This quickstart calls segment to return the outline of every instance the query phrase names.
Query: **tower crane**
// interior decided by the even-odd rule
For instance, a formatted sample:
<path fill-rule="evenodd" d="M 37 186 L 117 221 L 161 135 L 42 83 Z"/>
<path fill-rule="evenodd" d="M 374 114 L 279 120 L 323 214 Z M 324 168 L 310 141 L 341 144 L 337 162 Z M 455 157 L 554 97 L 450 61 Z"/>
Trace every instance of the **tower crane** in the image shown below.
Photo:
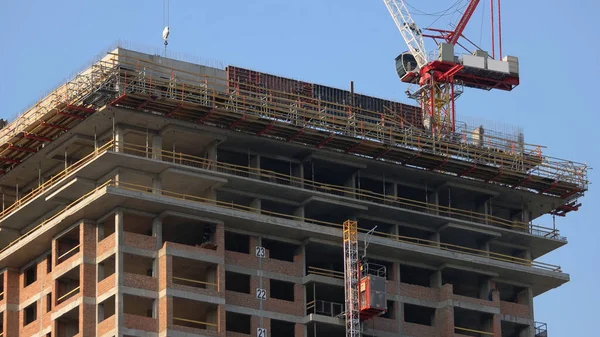
<path fill-rule="evenodd" d="M 490 0 L 490 9 L 492 28 L 492 56 L 463 36 L 464 30 L 481 0 L 469 0 L 463 15 L 453 30 L 429 28 L 421 30 L 413 19 L 404 0 L 383 0 L 388 10 L 408 47 L 408 51 L 401 54 L 396 58 L 396 68 L 402 82 L 418 85 L 419 89 L 413 92 L 407 91 L 408 95 L 418 101 L 423 115 L 423 127 L 439 137 L 448 137 L 456 131 L 455 112 L 455 101 L 462 93 L 462 87 L 476 88 L 486 90 L 497 89 L 509 91 L 519 84 L 518 59 L 513 56 L 502 56 L 501 24 L 500 19 L 501 0 L 497 0 L 499 56 L 496 60 L 494 30 L 494 10 L 495 0 Z M 455 56 L 454 50 L 456 45 L 468 51 L 459 41 L 461 38 L 477 49 L 472 54 Z M 437 50 L 432 54 L 427 52 L 423 38 L 432 38 L 437 45 Z"/>

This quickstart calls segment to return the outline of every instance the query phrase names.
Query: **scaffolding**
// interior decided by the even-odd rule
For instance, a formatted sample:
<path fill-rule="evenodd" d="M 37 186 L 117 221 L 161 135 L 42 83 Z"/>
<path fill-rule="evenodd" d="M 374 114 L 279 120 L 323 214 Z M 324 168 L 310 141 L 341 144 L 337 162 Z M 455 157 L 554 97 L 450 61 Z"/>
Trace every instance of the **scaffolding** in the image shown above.
<path fill-rule="evenodd" d="M 290 93 L 251 85 L 216 76 L 210 76 L 164 66 L 159 61 L 153 62 L 122 53 L 117 49 L 54 91 L 0 131 L 0 174 L 4 174 L 48 143 L 106 105 L 126 108 L 162 116 L 304 145 L 458 177 L 495 184 L 560 198 L 567 203 L 582 195 L 588 188 L 587 165 L 554 158 L 543 155 L 541 146 L 488 136 L 485 141 L 465 134 L 464 130 L 439 140 L 425 129 L 405 124 L 391 113 L 381 113 L 306 96 L 304 92 Z"/>

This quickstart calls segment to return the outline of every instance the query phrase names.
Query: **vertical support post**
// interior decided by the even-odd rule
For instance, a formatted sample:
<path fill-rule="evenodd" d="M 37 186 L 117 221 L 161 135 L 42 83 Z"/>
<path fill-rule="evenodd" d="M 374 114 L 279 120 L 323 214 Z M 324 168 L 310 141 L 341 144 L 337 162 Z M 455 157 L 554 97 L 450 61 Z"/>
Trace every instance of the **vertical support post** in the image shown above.
<path fill-rule="evenodd" d="M 501 0 L 497 0 L 498 4 L 498 9 L 497 7 L 498 15 L 498 30 L 499 50 L 499 58 L 501 61 L 503 56 L 502 47 L 502 39 L 501 20 Z"/>
<path fill-rule="evenodd" d="M 115 322 L 117 327 L 119 327 L 124 323 L 123 318 L 123 294 L 122 290 L 123 284 L 124 260 L 123 248 L 124 238 L 124 216 L 122 210 L 117 210 L 115 213 L 115 242 L 116 248 L 115 271 L 115 279 L 117 290 L 117 294 L 115 298 Z"/>
<path fill-rule="evenodd" d="M 346 220 L 343 225 L 344 262 L 345 288 L 346 299 L 345 302 L 345 307 L 346 337 L 360 337 L 359 300 L 359 281 L 360 279 L 358 251 L 358 230 L 356 221 Z"/>
<path fill-rule="evenodd" d="M 490 0 L 490 8 L 491 28 L 491 32 L 492 52 L 492 58 L 496 59 L 495 58 L 495 38 L 494 33 L 495 29 L 494 22 L 494 5 L 493 0 Z"/>

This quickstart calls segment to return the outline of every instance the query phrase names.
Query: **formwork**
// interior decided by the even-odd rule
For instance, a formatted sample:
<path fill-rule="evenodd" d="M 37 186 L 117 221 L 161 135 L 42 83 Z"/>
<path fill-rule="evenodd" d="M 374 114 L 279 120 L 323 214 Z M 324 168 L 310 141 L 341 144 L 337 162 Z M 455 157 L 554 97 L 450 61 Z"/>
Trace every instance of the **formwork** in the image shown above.
<path fill-rule="evenodd" d="M 413 168 L 529 191 L 562 199 L 562 204 L 556 206 L 555 213 L 567 211 L 569 206 L 564 206 L 583 194 L 588 188 L 587 165 L 546 156 L 540 146 L 494 136 L 481 137 L 464 127 L 458 132 L 435 136 L 419 125 L 419 108 L 404 104 L 351 93 L 347 91 L 290 79 L 232 66 L 221 69 L 197 66 L 175 67 L 165 59 L 158 56 L 140 57 L 123 49 L 116 49 L 54 91 L 0 131 L 0 174 L 4 174 L 42 147 L 106 105 L 120 106 L 152 114 L 260 136 L 286 142 L 369 158 Z"/>

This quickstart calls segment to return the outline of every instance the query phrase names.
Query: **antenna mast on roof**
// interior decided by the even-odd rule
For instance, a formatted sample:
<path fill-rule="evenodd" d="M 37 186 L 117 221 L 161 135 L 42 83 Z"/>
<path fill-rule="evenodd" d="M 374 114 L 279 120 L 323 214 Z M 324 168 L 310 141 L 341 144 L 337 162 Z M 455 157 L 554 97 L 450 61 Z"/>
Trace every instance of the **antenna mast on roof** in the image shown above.
<path fill-rule="evenodd" d="M 163 0 L 163 24 L 164 28 L 162 33 L 162 37 L 164 42 L 164 54 L 165 58 L 167 56 L 167 52 L 168 38 L 170 31 L 169 25 L 170 17 L 170 0 Z M 165 16 L 166 18 L 166 26 L 165 23 Z"/>

